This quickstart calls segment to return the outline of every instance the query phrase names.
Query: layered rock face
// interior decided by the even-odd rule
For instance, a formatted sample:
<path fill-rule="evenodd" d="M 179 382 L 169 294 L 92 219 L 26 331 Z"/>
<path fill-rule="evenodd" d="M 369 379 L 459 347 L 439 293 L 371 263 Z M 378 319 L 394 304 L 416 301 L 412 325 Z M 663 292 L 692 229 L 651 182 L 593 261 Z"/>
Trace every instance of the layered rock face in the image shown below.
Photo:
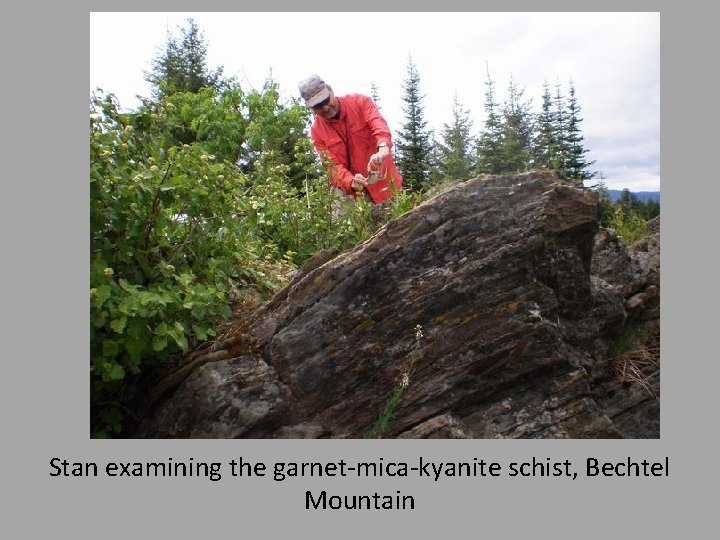
<path fill-rule="evenodd" d="M 597 243 L 599 204 L 598 194 L 573 187 L 553 174 L 536 172 L 509 176 L 483 176 L 457 184 L 383 227 L 369 240 L 347 253 L 323 252 L 311 259 L 285 289 L 213 342 L 196 351 L 156 389 L 157 399 L 135 433 L 135 437 L 226 438 L 360 438 L 367 434 L 390 395 L 406 374 L 404 390 L 386 436 L 408 438 L 603 438 L 659 436 L 659 399 L 616 377 L 608 357 L 614 338 L 632 313 L 659 299 L 659 257 L 645 256 L 645 268 L 618 242 Z M 639 413 L 646 422 L 631 421 Z"/>

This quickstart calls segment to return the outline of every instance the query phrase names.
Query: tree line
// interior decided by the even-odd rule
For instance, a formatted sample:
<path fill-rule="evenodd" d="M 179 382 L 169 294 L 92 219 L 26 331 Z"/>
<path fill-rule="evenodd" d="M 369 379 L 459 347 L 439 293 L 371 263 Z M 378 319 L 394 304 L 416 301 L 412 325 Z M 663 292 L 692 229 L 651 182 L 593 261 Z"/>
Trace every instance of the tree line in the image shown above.
<path fill-rule="evenodd" d="M 479 133 L 473 136 L 473 122 L 467 109 L 454 96 L 450 121 L 443 125 L 439 138 L 428 128 L 424 115 L 424 97 L 420 89 L 421 79 L 417 67 L 410 56 L 404 83 L 403 108 L 404 122 L 397 136 L 396 159 L 407 190 L 422 192 L 439 183 L 465 179 L 484 173 L 494 174 L 517 173 L 533 169 L 555 171 L 579 187 L 583 187 L 586 180 L 600 178 L 594 188 L 600 193 L 602 201 L 601 225 L 616 230 L 629 244 L 647 234 L 646 222 L 660 214 L 659 202 L 640 202 L 627 188 L 618 202 L 612 201 L 604 184 L 602 172 L 591 169 L 596 162 L 588 160 L 581 127 L 581 107 L 571 78 L 566 95 L 559 81 L 553 89 L 544 82 L 540 112 L 532 113 L 531 100 L 524 97 L 524 90 L 511 79 L 508 86 L 507 98 L 502 104 L 497 101 L 495 84 L 487 67 L 484 97 L 485 121 Z M 373 98 L 377 100 L 378 88 L 372 84 Z"/>
<path fill-rule="evenodd" d="M 403 100 L 404 123 L 398 135 L 397 152 L 398 165 L 409 190 L 423 190 L 438 182 L 468 178 L 481 173 L 495 174 L 524 172 L 532 169 L 553 170 L 580 186 L 598 173 L 590 168 L 596 162 L 588 160 L 581 128 L 581 110 L 573 81 L 569 82 L 568 96 L 564 94 L 561 85 L 557 82 L 553 94 L 548 83 L 544 83 L 541 110 L 537 115 L 532 112 L 531 100 L 524 98 L 524 90 L 511 79 L 508 88 L 508 97 L 502 104 L 497 101 L 496 84 L 487 68 L 484 99 L 485 120 L 478 136 L 472 133 L 473 122 L 467 109 L 454 97 L 450 121 L 444 124 L 438 139 L 428 127 L 424 117 L 424 98 L 420 89 L 421 78 L 411 56 L 408 61 Z"/>

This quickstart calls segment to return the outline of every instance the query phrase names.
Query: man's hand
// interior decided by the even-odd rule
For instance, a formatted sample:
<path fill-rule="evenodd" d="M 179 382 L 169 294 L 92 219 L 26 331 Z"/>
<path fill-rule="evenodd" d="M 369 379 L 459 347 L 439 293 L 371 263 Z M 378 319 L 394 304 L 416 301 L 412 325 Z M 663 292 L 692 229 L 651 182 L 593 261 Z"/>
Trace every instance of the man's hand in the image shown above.
<path fill-rule="evenodd" d="M 354 190 L 358 192 L 363 190 L 363 188 L 367 186 L 367 179 L 358 172 L 353 179 L 351 185 Z"/>
<path fill-rule="evenodd" d="M 390 155 L 390 151 L 388 146 L 381 146 L 377 152 L 371 156 L 368 165 L 368 170 L 375 170 L 380 169 L 381 165 L 384 161 Z"/>

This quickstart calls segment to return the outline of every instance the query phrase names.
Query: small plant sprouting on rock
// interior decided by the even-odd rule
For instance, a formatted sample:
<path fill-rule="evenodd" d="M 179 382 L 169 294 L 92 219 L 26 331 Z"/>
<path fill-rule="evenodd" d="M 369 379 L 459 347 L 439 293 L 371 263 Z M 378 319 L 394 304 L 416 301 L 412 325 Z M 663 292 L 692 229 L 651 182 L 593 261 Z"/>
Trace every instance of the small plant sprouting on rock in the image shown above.
<path fill-rule="evenodd" d="M 415 342 L 412 350 L 408 358 L 408 363 L 400 378 L 394 387 L 390 395 L 373 426 L 365 433 L 365 438 L 383 438 L 387 437 L 391 430 L 392 425 L 395 419 L 395 414 L 400 402 L 402 395 L 409 385 L 414 371 L 414 366 L 419 354 L 423 337 L 422 326 L 418 324 L 415 327 Z"/>

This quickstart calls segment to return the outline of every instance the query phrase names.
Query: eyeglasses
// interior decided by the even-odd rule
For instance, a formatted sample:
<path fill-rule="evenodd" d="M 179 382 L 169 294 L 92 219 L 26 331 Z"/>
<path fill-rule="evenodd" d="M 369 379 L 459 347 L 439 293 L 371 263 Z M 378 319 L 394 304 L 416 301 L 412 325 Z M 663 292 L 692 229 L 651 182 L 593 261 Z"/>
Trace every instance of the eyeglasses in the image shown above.
<path fill-rule="evenodd" d="M 329 104 L 330 100 L 330 96 L 327 97 L 327 98 L 313 106 L 311 107 L 314 111 L 318 110 L 324 107 Z"/>

